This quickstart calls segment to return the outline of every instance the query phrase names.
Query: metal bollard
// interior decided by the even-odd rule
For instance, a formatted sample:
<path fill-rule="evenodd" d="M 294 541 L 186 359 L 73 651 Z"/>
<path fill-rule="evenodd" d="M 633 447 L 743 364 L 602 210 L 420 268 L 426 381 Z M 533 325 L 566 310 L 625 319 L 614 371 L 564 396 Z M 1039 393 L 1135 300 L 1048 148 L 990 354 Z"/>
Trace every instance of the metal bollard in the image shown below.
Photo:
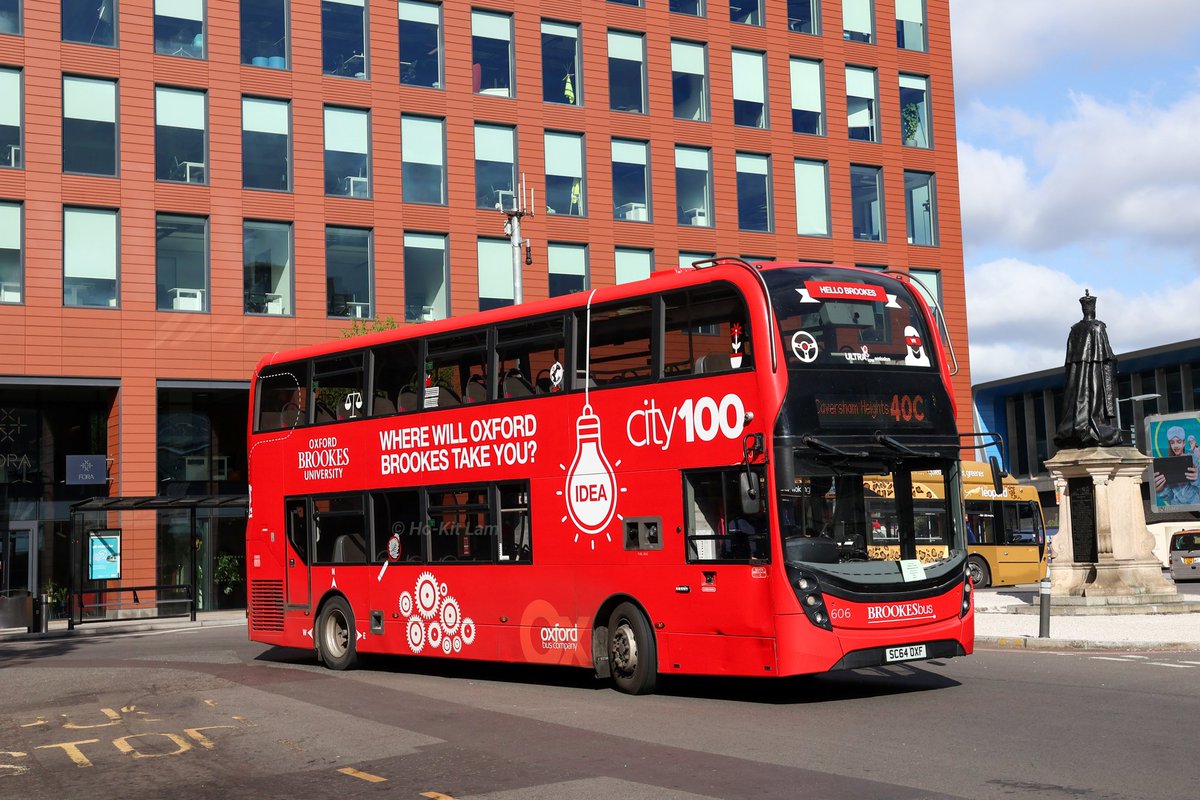
<path fill-rule="evenodd" d="M 1048 574 L 1040 583 L 1039 597 L 1040 599 L 1040 615 L 1039 638 L 1049 638 L 1050 634 L 1050 610 L 1051 582 Z"/>
<path fill-rule="evenodd" d="M 39 602 L 40 607 L 39 616 L 39 632 L 44 633 L 48 632 L 49 611 L 50 607 L 48 594 L 44 593 L 40 595 Z"/>

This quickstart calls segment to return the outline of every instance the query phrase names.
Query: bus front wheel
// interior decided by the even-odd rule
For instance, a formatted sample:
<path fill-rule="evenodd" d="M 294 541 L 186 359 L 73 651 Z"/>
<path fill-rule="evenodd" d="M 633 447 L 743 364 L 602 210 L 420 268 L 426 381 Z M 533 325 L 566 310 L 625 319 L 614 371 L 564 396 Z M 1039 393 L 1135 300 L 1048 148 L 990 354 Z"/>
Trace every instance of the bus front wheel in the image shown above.
<path fill-rule="evenodd" d="M 971 556 L 968 561 L 968 567 L 973 584 L 977 588 L 986 588 L 990 586 L 991 581 L 990 572 L 986 562 L 979 556 Z"/>
<path fill-rule="evenodd" d="M 614 609 L 609 621 L 608 649 L 611 673 L 616 688 L 622 692 L 635 695 L 651 693 L 655 688 L 657 677 L 657 657 L 655 640 L 649 622 L 638 608 L 629 603 L 622 603 Z"/>
<path fill-rule="evenodd" d="M 323 608 L 316 627 L 316 644 L 319 658 L 329 669 L 344 670 L 353 668 L 357 664 L 356 634 L 352 612 L 348 603 L 343 597 L 334 597 Z"/>

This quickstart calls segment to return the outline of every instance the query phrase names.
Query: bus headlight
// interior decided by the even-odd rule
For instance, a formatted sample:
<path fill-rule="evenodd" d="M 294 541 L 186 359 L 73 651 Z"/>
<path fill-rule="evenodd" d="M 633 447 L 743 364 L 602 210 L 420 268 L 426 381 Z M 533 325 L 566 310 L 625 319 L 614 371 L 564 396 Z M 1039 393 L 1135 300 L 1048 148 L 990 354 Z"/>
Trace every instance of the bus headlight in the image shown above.
<path fill-rule="evenodd" d="M 960 617 L 961 618 L 971 611 L 972 604 L 972 596 L 973 588 L 969 568 L 964 570 Z"/>
<path fill-rule="evenodd" d="M 797 592 L 797 597 L 806 615 L 814 625 L 832 631 L 832 627 L 817 578 L 813 575 L 805 572 L 797 574 L 793 570 L 792 575 Z"/>

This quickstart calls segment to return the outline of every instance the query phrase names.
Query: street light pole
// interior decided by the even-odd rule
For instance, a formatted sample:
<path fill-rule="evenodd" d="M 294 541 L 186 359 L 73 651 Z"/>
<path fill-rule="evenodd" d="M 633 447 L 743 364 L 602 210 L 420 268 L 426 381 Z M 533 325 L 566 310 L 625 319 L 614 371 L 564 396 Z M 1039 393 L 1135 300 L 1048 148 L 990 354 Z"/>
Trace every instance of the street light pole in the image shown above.
<path fill-rule="evenodd" d="M 1130 402 L 1134 420 L 1130 427 L 1131 439 L 1131 444 L 1136 450 L 1137 446 L 1136 433 L 1135 427 L 1136 423 L 1138 405 L 1146 400 L 1157 399 L 1162 396 L 1157 393 L 1148 393 L 1144 394 L 1140 394 L 1125 398 L 1118 398 L 1116 402 L 1117 416 L 1117 424 L 1118 430 L 1124 431 L 1121 421 L 1121 417 L 1120 404 L 1124 402 Z"/>

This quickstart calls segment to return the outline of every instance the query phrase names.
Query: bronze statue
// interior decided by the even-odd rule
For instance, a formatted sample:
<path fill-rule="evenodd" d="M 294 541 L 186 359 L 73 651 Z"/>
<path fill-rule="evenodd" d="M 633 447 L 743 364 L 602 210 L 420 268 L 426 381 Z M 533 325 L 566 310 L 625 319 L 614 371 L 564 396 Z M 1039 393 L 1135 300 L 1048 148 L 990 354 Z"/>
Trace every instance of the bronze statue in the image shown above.
<path fill-rule="evenodd" d="M 1088 290 L 1080 300 L 1083 311 L 1083 319 L 1074 324 L 1069 333 L 1065 363 L 1066 381 L 1059 423 L 1054 438 L 1058 449 L 1078 449 L 1090 447 L 1113 447 L 1121 444 L 1121 433 L 1116 424 L 1117 407 L 1116 360 L 1108 339 L 1105 323 L 1095 318 L 1096 298 Z"/>

